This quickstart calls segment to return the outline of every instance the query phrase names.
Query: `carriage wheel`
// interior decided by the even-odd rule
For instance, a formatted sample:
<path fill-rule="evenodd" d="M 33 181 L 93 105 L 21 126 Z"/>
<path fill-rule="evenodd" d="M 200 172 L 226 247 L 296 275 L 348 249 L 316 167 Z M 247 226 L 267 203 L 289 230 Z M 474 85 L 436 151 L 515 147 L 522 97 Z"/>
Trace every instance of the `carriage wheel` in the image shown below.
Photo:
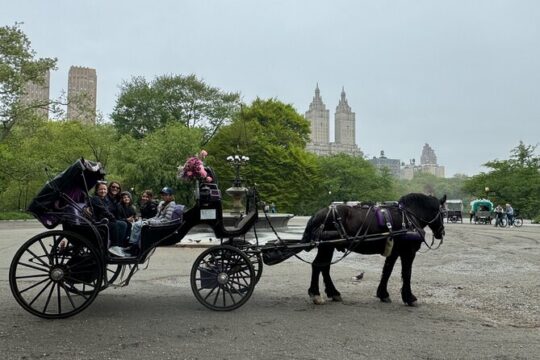
<path fill-rule="evenodd" d="M 250 297 L 254 291 L 255 283 L 255 272 L 251 261 L 248 256 L 238 249 L 232 246 L 226 245 L 222 245 L 207 249 L 199 255 L 192 267 L 191 274 L 191 287 L 194 294 L 198 301 L 205 306 L 210 309 L 218 311 L 229 311 L 237 308 L 243 305 Z"/>
<path fill-rule="evenodd" d="M 263 262 L 262 257 L 260 251 L 256 250 L 256 246 L 243 239 L 237 239 L 232 239 L 232 243 L 229 244 L 239 249 L 247 255 L 250 261 L 253 266 L 255 273 L 255 284 L 257 284 L 262 276 L 263 268 Z"/>
<path fill-rule="evenodd" d="M 523 224 L 523 219 L 521 218 L 515 218 L 514 221 L 513 225 L 516 227 L 521 227 Z"/>
<path fill-rule="evenodd" d="M 259 251 L 250 250 L 246 250 L 245 253 L 248 257 L 254 269 L 255 275 L 255 285 L 258 283 L 262 275 L 263 269 L 263 262 L 261 254 Z"/>
<path fill-rule="evenodd" d="M 62 231 L 49 231 L 35 236 L 22 245 L 13 258 L 9 273 L 10 288 L 16 300 L 24 309 L 37 316 L 44 318 L 64 318 L 72 316 L 83 310 L 93 302 L 100 290 L 103 279 L 103 266 L 99 250 L 88 241 L 73 233 Z"/>

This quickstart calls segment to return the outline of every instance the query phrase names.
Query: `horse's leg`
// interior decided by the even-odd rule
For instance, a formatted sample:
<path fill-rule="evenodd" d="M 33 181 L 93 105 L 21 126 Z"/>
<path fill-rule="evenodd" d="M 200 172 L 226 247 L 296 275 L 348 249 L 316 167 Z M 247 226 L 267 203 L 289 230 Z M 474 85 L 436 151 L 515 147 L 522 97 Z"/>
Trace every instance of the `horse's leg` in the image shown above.
<path fill-rule="evenodd" d="M 377 291 L 376 295 L 381 301 L 386 303 L 390 303 L 391 301 L 387 288 L 388 282 L 392 272 L 395 264 L 398 257 L 398 253 L 395 248 L 391 253 L 386 259 L 384 264 L 380 282 Z"/>
<path fill-rule="evenodd" d="M 325 303 L 324 299 L 320 296 L 319 283 L 319 276 L 324 267 L 326 263 L 325 259 L 328 257 L 329 248 L 322 246 L 318 248 L 317 254 L 312 264 L 312 274 L 310 287 L 308 290 L 308 294 L 313 302 L 313 303 L 317 305 L 321 305 Z"/>
<path fill-rule="evenodd" d="M 413 246 L 409 248 L 404 249 L 400 255 L 402 268 L 402 276 L 403 284 L 401 292 L 403 302 L 410 306 L 416 306 L 417 299 L 412 292 L 411 287 L 412 266 L 414 261 L 417 249 Z"/>
<path fill-rule="evenodd" d="M 334 301 L 342 301 L 341 295 L 339 291 L 335 287 L 332 281 L 330 274 L 330 269 L 332 258 L 334 251 L 333 246 L 325 255 L 327 256 L 323 259 L 324 263 L 322 267 L 322 273 L 323 279 L 325 286 L 325 292 L 328 298 L 332 299 Z"/>

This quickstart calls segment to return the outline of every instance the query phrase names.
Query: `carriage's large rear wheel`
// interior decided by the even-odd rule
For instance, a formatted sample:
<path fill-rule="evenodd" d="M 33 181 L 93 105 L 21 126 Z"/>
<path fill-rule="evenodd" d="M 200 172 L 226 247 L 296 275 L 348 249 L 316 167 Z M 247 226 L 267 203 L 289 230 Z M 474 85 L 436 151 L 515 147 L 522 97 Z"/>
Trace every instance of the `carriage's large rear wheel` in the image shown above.
<path fill-rule="evenodd" d="M 37 316 L 45 318 L 64 318 L 75 315 L 90 305 L 100 291 L 103 281 L 103 273 L 104 269 L 99 250 L 88 241 L 76 234 L 64 231 L 49 231 L 35 236 L 22 245 L 15 255 L 10 266 L 9 278 L 11 290 L 16 300 L 24 309 Z"/>
<path fill-rule="evenodd" d="M 199 255 L 194 264 L 191 271 L 191 287 L 194 294 L 198 301 L 205 306 L 210 309 L 218 311 L 227 311 L 235 309 L 243 305 L 250 297 L 253 293 L 256 281 L 255 272 L 250 258 L 240 250 L 232 246 L 226 245 L 222 245 L 209 248 Z"/>

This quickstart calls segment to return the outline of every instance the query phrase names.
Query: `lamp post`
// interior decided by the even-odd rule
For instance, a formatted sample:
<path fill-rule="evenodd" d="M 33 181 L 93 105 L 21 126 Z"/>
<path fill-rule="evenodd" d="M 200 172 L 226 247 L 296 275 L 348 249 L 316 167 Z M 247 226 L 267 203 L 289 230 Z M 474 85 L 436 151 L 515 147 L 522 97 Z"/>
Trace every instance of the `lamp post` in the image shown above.
<path fill-rule="evenodd" d="M 490 188 L 486 186 L 484 190 L 485 190 L 486 195 L 486 199 L 488 199 Z"/>
<path fill-rule="evenodd" d="M 228 188 L 225 192 L 232 197 L 233 201 L 231 213 L 241 215 L 243 210 L 242 200 L 248 190 L 242 184 L 242 179 L 240 176 L 240 168 L 248 163 L 250 157 L 237 155 L 232 156 L 232 155 L 225 158 L 233 168 L 235 172 L 235 176 L 232 187 Z"/>

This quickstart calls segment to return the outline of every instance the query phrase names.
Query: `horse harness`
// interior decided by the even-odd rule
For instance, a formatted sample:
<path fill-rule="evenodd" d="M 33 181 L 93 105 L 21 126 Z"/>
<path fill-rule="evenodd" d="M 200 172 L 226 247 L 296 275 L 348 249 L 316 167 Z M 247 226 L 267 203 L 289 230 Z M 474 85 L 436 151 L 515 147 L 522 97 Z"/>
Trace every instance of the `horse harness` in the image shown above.
<path fill-rule="evenodd" d="M 439 219 L 442 214 L 440 209 L 433 219 L 428 221 L 421 219 L 401 203 L 393 203 L 390 205 L 373 205 L 368 208 L 365 217 L 366 219 L 356 232 L 354 236 L 350 236 L 345 229 L 342 218 L 335 204 L 330 205 L 324 220 L 315 232 L 313 241 L 315 246 L 322 242 L 321 238 L 325 238 L 325 226 L 330 218 L 337 233 L 337 240 L 335 236 L 329 236 L 335 241 L 344 241 L 350 244 L 342 258 L 349 254 L 355 246 L 365 241 L 387 240 L 387 242 L 392 242 L 395 236 L 405 236 L 411 240 L 416 239 L 421 240 L 429 249 L 437 249 L 442 243 L 442 239 L 436 248 L 433 248 L 434 237 L 429 245 L 425 238 L 425 232 L 419 224 L 419 219 L 429 225 Z M 401 216 L 401 229 L 394 229 L 392 216 L 390 210 L 391 207 L 396 207 Z M 367 234 L 371 223 L 376 220 L 380 228 L 386 227 L 387 231 L 375 234 Z M 385 252 L 384 257 L 390 254 Z"/>

